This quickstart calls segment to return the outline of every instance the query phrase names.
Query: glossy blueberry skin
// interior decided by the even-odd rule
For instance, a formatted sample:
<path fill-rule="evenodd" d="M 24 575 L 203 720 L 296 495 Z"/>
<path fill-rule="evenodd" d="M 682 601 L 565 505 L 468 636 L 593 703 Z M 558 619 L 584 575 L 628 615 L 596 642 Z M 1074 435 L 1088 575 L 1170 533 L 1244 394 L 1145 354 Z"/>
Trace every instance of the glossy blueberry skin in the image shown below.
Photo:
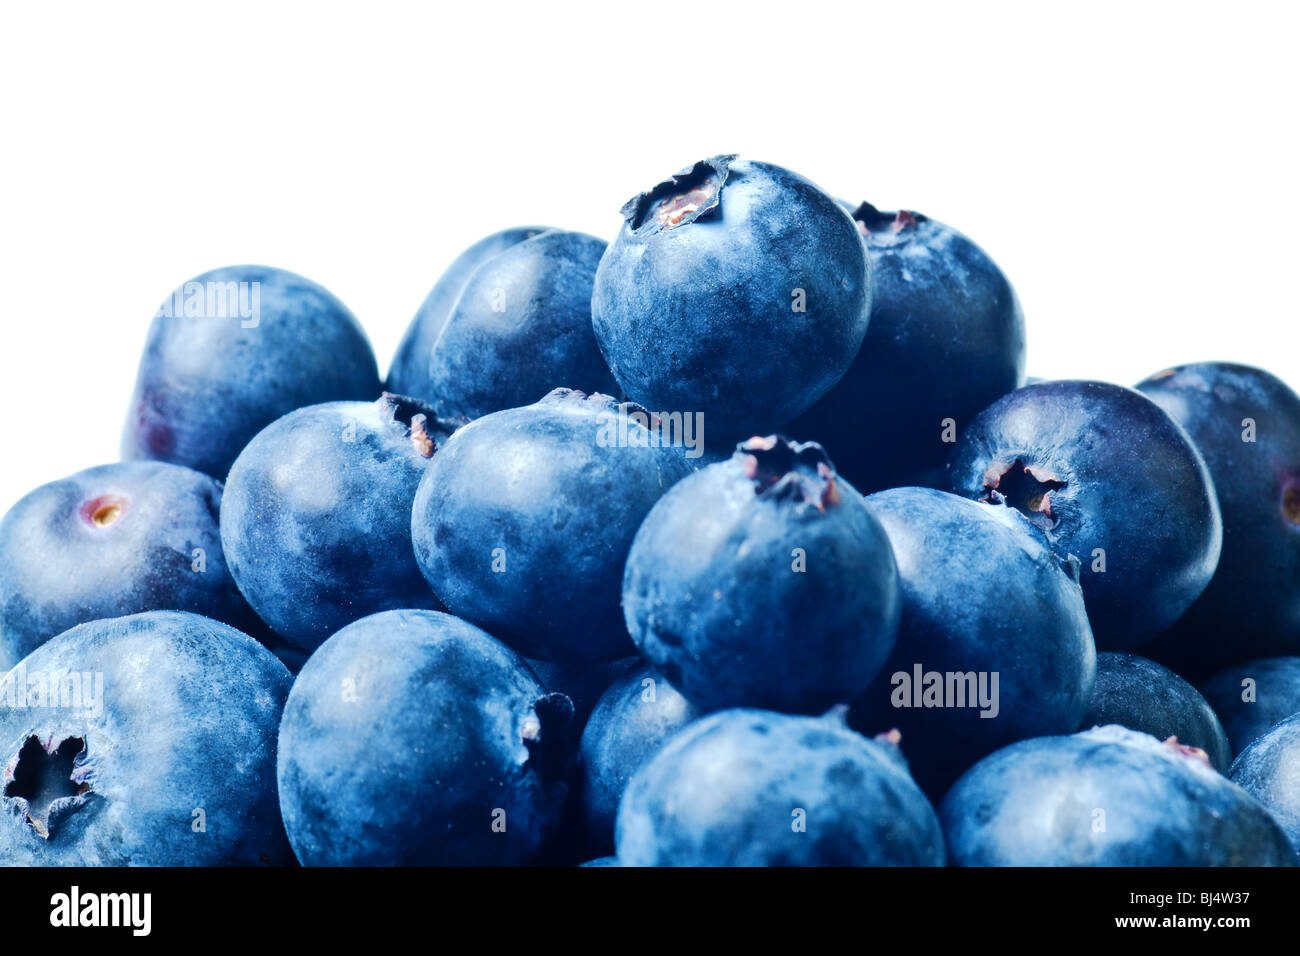
<path fill-rule="evenodd" d="M 623 866 L 940 866 L 944 859 L 943 841 L 933 808 L 890 751 L 893 745 L 870 740 L 847 729 L 839 717 L 794 716 L 749 709 L 720 711 L 695 722 L 675 736 L 635 774 L 620 805 L 617 821 L 617 856 Z"/>
<path fill-rule="evenodd" d="M 967 866 L 1288 866 L 1294 855 L 1281 829 L 1255 799 L 1211 768 L 1204 757 L 1120 726 L 1105 726 L 1068 736 L 1034 738 L 1012 745 L 984 759 L 959 779 L 939 808 L 951 864 Z"/>
<path fill-rule="evenodd" d="M 293 678 L 268 650 L 240 631 L 192 613 L 155 611 L 79 625 L 39 647 L 6 677 L 18 693 L 44 675 L 101 674 L 100 712 L 69 706 L 16 706 L 6 690 L 0 712 L 0 746 L 3 750 L 5 813 L 0 814 L 0 859 L 5 865 L 174 866 L 289 864 L 293 860 L 281 823 L 274 778 L 277 726 Z M 28 821 L 33 768 L 49 794 L 56 793 L 46 839 Z M 67 740 L 80 741 L 67 749 L 77 753 L 70 770 L 53 756 Z"/>
<path fill-rule="evenodd" d="M 258 283 L 260 308 L 255 318 L 156 315 L 149 330 L 122 439 L 123 459 L 155 459 L 185 465 L 223 480 L 241 449 L 263 428 L 286 413 L 303 406 L 337 400 L 371 400 L 379 394 L 378 369 L 368 339 L 353 314 L 325 288 L 291 272 L 251 264 L 213 270 L 188 281 L 181 290 L 195 283 Z"/>
<path fill-rule="evenodd" d="M 1279 657 L 1252 661 L 1229 668 L 1219 673 L 1201 685 L 1201 691 L 1222 721 L 1234 755 L 1238 754 L 1277 723 L 1295 714 L 1300 714 L 1300 657 Z"/>
<path fill-rule="evenodd" d="M 702 714 L 652 668 L 643 664 L 635 667 L 611 685 L 601 697 L 584 728 L 579 748 L 578 783 L 573 798 L 580 814 L 589 853 L 612 853 L 614 848 L 614 827 L 619 804 L 633 774 L 659 751 L 667 740 Z"/>
<path fill-rule="evenodd" d="M 1202 455 L 1213 478 L 1224 525 L 1222 555 L 1216 573 L 1201 596 L 1147 652 L 1182 672 L 1202 677 L 1225 666 L 1260 657 L 1300 654 L 1300 517 L 1300 397 L 1283 382 L 1261 369 L 1224 363 L 1200 363 L 1169 369 L 1136 386 L 1185 428 Z M 1255 422 L 1255 442 L 1242 441 L 1246 418 Z"/>
<path fill-rule="evenodd" d="M 1080 559 L 1083 592 L 1098 649 L 1127 651 L 1155 637 L 1187 609 L 1209 582 L 1220 556 L 1222 525 L 1212 483 L 1202 459 L 1182 429 L 1154 403 L 1137 391 L 1108 383 L 1084 381 L 1056 381 L 1027 386 L 1004 397 L 979 414 L 960 439 L 948 466 L 952 489 L 971 499 L 1005 500 L 1044 528 L 1049 544 L 1063 560 L 1072 554 Z M 1104 550 L 1105 572 L 1101 571 L 1097 549 Z"/>
<path fill-rule="evenodd" d="M 868 257 L 852 220 L 839 204 L 801 176 L 775 165 L 720 156 L 699 163 L 625 204 L 622 230 L 605 252 L 596 275 L 592 311 L 596 337 L 616 379 L 630 398 L 656 411 L 704 411 L 715 437 L 732 441 L 770 432 L 809 407 L 843 376 L 862 341 L 869 317 L 871 296 Z"/>
<path fill-rule="evenodd" d="M 1162 741 L 1175 736 L 1180 744 L 1205 750 L 1213 768 L 1226 774 L 1233 755 L 1225 731 L 1214 711 L 1199 691 L 1176 674 L 1157 663 L 1136 655 L 1117 652 L 1104 652 L 1098 655 L 1096 685 L 1086 713 L 1080 723 L 1081 730 L 1104 725 L 1118 725 L 1150 735 Z"/>
<path fill-rule="evenodd" d="M 562 695 L 548 695 L 519 656 L 480 629 L 443 612 L 396 609 L 364 618 L 336 633 L 309 658 L 289 695 L 280 729 L 278 775 L 281 809 L 294 852 L 304 865 L 509 865 L 535 861 L 558 822 L 566 791 L 560 777 L 572 753 L 571 703 Z"/>
<path fill-rule="evenodd" d="M 897 727 L 914 776 L 927 793 L 937 796 L 977 759 L 1013 741 L 1038 735 L 1074 731 L 1083 715 L 1095 683 L 1096 655 L 1082 597 L 1069 564 L 1061 565 L 1038 533 L 1022 516 L 1010 508 L 982 505 L 933 489 L 901 488 L 873 494 L 865 500 L 889 536 L 899 569 L 901 610 L 897 645 L 876 680 L 853 704 L 852 726 L 870 735 Z M 994 706 L 916 706 L 915 667 L 928 672 L 984 675 L 990 698 L 993 675 L 997 674 L 996 716 L 980 717 Z"/>
<path fill-rule="evenodd" d="M 637 528 L 657 499 L 690 469 L 679 448 L 620 445 L 620 427 L 631 437 L 651 434 L 608 397 L 558 389 L 535 404 L 490 414 L 459 430 L 434 457 L 417 491 L 410 523 L 418 562 L 434 591 L 450 611 L 486 629 L 530 657 L 571 662 L 610 660 L 634 654 L 619 604 L 623 566 Z"/>
<path fill-rule="evenodd" d="M 485 262 L 519 243 L 551 230 L 542 226 L 525 226 L 498 231 L 476 242 L 459 255 L 439 278 L 421 305 L 405 332 L 390 366 L 385 387 L 388 392 L 414 397 L 433 405 L 439 405 L 439 397 L 429 390 L 429 362 L 433 347 L 447 322 L 454 305 L 477 268 Z"/>
<path fill-rule="evenodd" d="M 430 456 L 448 434 L 448 427 L 425 406 L 388 394 L 374 403 L 350 402 L 328 403 L 294 411 L 257 434 L 232 467 L 221 509 L 221 535 L 231 573 L 250 604 L 276 633 L 305 650 L 314 649 L 343 625 L 383 609 L 439 607 L 416 565 L 409 537 L 410 506 Z"/>
<path fill-rule="evenodd" d="M 82 622 L 152 610 L 186 610 L 247 629 L 255 619 L 226 568 L 217 521 L 223 486 L 208 475 L 164 462 L 127 462 L 94 467 L 40 487 L 26 495 L 0 521 L 0 669 L 7 670 L 44 641 Z"/>
<path fill-rule="evenodd" d="M 644 657 L 702 712 L 744 706 L 789 712 L 820 713 L 859 694 L 873 679 L 894 646 L 899 610 L 898 574 L 888 538 L 858 493 L 838 478 L 820 445 L 792 443 L 775 436 L 743 442 L 730 460 L 706 467 L 678 483 L 650 511 L 632 543 L 623 579 L 623 607 L 629 633 Z"/>
<path fill-rule="evenodd" d="M 900 486 L 929 485 L 926 474 L 942 468 L 953 446 L 942 439 L 947 418 L 959 434 L 979 411 L 1025 382 L 1025 323 L 1018 299 L 1002 270 L 975 243 L 947 225 L 914 212 L 885 213 L 864 202 L 854 211 L 871 263 L 872 305 L 868 331 L 848 371 L 830 391 L 784 429 L 801 440 L 815 440 L 827 448 L 841 474 L 865 493 Z"/>
<path fill-rule="evenodd" d="M 1247 747 L 1232 764 L 1230 778 L 1264 805 L 1285 832 L 1300 861 L 1300 713 L 1279 723 Z"/>

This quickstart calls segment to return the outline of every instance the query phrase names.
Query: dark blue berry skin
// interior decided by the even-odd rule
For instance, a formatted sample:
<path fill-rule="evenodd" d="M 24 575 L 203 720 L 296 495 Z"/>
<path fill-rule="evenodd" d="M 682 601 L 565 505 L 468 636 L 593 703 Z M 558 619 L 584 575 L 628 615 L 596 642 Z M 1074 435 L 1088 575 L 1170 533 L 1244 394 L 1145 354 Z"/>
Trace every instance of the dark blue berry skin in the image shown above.
<path fill-rule="evenodd" d="M 606 856 L 589 860 L 580 864 L 579 867 L 616 867 L 621 865 L 616 856 Z"/>
<path fill-rule="evenodd" d="M 632 440 L 648 440 L 651 434 L 610 397 L 558 389 L 535 404 L 490 414 L 461 429 L 438 451 L 420 484 L 410 521 L 417 559 L 433 590 L 450 611 L 486 629 L 530 657 L 571 662 L 611 660 L 635 653 L 623 624 L 619 592 L 627 553 L 642 519 L 665 491 L 691 469 L 679 448 L 632 446 L 620 439 L 620 429 Z"/>
<path fill-rule="evenodd" d="M 242 448 L 266 425 L 298 407 L 336 400 L 371 400 L 379 394 L 378 368 L 367 337 L 351 311 L 323 287 L 290 272 L 263 266 L 234 266 L 204 273 L 181 287 L 179 293 L 195 284 L 257 283 L 260 308 L 252 319 L 237 314 L 190 316 L 184 314 L 156 315 L 150 328 L 122 438 L 123 459 L 153 459 L 179 463 L 223 479 Z"/>
<path fill-rule="evenodd" d="M 614 829 L 619 803 L 633 774 L 661 749 L 667 740 L 701 714 L 660 675 L 647 665 L 639 665 L 613 683 L 601 697 L 584 728 L 579 748 L 578 783 L 572 798 L 580 815 L 589 853 L 612 853 L 614 848 Z"/>
<path fill-rule="evenodd" d="M 864 733 L 873 734 L 897 727 L 914 776 L 927 792 L 938 797 L 966 768 L 993 750 L 1026 737 L 1074 731 L 1080 723 L 1094 686 L 1096 657 L 1082 596 L 1070 563 L 1061 564 L 1029 522 L 1013 509 L 978 504 L 935 489 L 899 488 L 868 496 L 867 503 L 887 532 L 900 570 L 901 612 L 897 645 L 876 680 L 855 702 L 850 722 Z M 952 698 L 917 707 L 918 683 L 924 688 L 926 673 L 984 675 L 987 705 Z"/>
<path fill-rule="evenodd" d="M 1097 681 L 1088 709 L 1079 725 L 1082 729 L 1105 725 L 1118 725 L 1153 736 L 1162 741 L 1174 736 L 1180 744 L 1205 750 L 1212 767 L 1225 774 L 1231 763 L 1232 755 L 1227 736 L 1214 711 L 1199 691 L 1176 674 L 1159 664 L 1137 655 L 1115 652 L 1102 652 L 1097 659 Z"/>
<path fill-rule="evenodd" d="M 1212 581 L 1191 608 L 1147 652 L 1183 673 L 1202 677 L 1227 665 L 1262 657 L 1300 654 L 1300 517 L 1300 397 L 1278 378 L 1258 368 L 1214 362 L 1182 366 L 1157 374 L 1136 386 L 1185 428 L 1203 456 L 1214 481 L 1224 526 L 1222 556 Z M 1254 422 L 1254 442 L 1244 441 L 1249 419 Z"/>
<path fill-rule="evenodd" d="M 939 809 L 951 863 L 964 866 L 1291 866 L 1293 853 L 1282 830 L 1255 799 L 1210 767 L 1203 754 L 1116 725 L 1070 735 L 1025 740 L 992 754 L 966 773 L 945 797 Z"/>
<path fill-rule="evenodd" d="M 478 267 L 513 246 L 546 232 L 552 231 L 550 227 L 528 226 L 498 231 L 476 242 L 458 256 L 440 277 L 426 297 L 406 330 L 390 366 L 385 387 L 388 392 L 415 397 L 433 405 L 439 405 L 439 397 L 429 391 L 429 362 L 434 346 L 463 290 Z"/>
<path fill-rule="evenodd" d="M 37 488 L 18 502 L 0 521 L 0 670 L 6 670 L 44 641 L 82 622 L 151 610 L 186 610 L 247 629 L 255 620 L 228 571 L 217 528 L 222 484 L 205 474 L 164 462 L 127 462 L 94 467 Z"/>
<path fill-rule="evenodd" d="M 410 507 L 424 470 L 439 443 L 447 439 L 449 427 L 426 406 L 387 394 L 377 401 L 328 403 L 297 410 L 267 427 L 246 447 L 231 470 L 221 510 L 221 536 L 232 575 L 253 608 L 278 635 L 306 650 L 313 649 L 345 624 L 384 609 L 439 606 L 417 567 L 409 536 Z"/>
<path fill-rule="evenodd" d="M 590 308 L 595 271 L 607 244 L 591 235 L 556 230 L 525 239 L 481 263 L 468 278 L 430 351 L 425 382 L 416 394 L 436 396 L 436 404 L 448 414 L 476 418 L 494 411 L 532 403 L 563 382 L 587 392 L 615 393 L 618 387 L 600 352 L 593 333 Z"/>
<path fill-rule="evenodd" d="M 863 340 L 870 312 L 870 278 L 866 251 L 851 217 L 835 201 L 801 176 L 776 166 L 719 155 L 687 169 L 623 206 L 624 225 L 599 262 L 592 303 L 595 334 L 610 367 L 628 397 L 656 411 L 704 410 L 715 439 L 733 441 L 772 431 L 809 407 L 843 376 Z"/>
<path fill-rule="evenodd" d="M 550 692 L 561 693 L 570 698 L 573 704 L 575 726 L 581 727 L 586 721 L 602 695 L 612 683 L 641 662 L 637 656 L 610 661 L 565 663 L 529 658 L 524 659 L 544 687 Z"/>
<path fill-rule="evenodd" d="M 0 815 L 0 859 L 5 865 L 174 866 L 289 864 L 293 859 L 281 824 L 274 777 L 278 722 L 293 679 L 283 665 L 254 639 L 223 624 L 189 613 L 155 611 L 79 625 L 39 647 L 8 675 L 0 717 L 4 813 Z M 19 694 L 40 682 L 74 673 L 99 683 L 99 708 L 85 707 L 90 698 L 60 698 L 61 706 L 15 705 L 10 689 Z"/>
<path fill-rule="evenodd" d="M 958 494 L 983 501 L 1007 502 L 1043 529 L 1051 546 L 1062 559 L 1074 554 L 1081 562 L 1081 582 L 1092 628 L 1099 650 L 1130 650 L 1157 636 L 1187 609 L 1209 582 L 1220 556 L 1222 525 L 1212 483 L 1202 459 L 1183 430 L 1154 403 L 1137 391 L 1108 383 L 1084 381 L 1054 381 L 1028 386 L 1003 397 L 979 414 L 963 434 L 949 464 L 951 486 Z"/>
<path fill-rule="evenodd" d="M 1300 859 L 1300 714 L 1296 714 L 1277 724 L 1247 747 L 1232 764 L 1230 778 L 1264 805 L 1283 829 Z"/>
<path fill-rule="evenodd" d="M 933 808 L 893 754 L 891 744 L 870 740 L 847 729 L 839 717 L 793 716 L 758 710 L 740 709 L 719 712 L 700 719 L 672 738 L 633 778 L 620 805 L 617 821 L 617 854 L 622 866 L 940 866 L 944 859 L 943 841 Z"/>
<path fill-rule="evenodd" d="M 1238 754 L 1277 723 L 1295 714 L 1300 714 L 1300 657 L 1279 657 L 1252 661 L 1237 665 L 1220 672 L 1201 685 L 1202 692 L 1221 720 L 1234 755 Z"/>
<path fill-rule="evenodd" d="M 633 541 L 623 579 L 623 606 L 629 633 L 644 657 L 702 712 L 743 706 L 815 714 L 852 699 L 870 683 L 893 648 L 899 613 L 898 575 L 888 539 L 859 494 L 837 477 L 821 446 L 771 437 L 745 441 L 729 461 L 709 466 L 678 483 L 649 513 Z"/>
<path fill-rule="evenodd" d="M 566 792 L 561 776 L 572 755 L 571 703 L 562 695 L 548 695 L 520 657 L 480 629 L 442 612 L 396 609 L 367 617 L 339 631 L 311 656 L 292 688 L 279 732 L 278 775 L 281 809 L 295 854 L 304 865 L 505 865 L 534 862 L 557 825 Z"/>
<path fill-rule="evenodd" d="M 816 441 L 826 447 L 842 475 L 864 492 L 911 485 L 930 485 L 927 474 L 941 469 L 952 449 L 952 434 L 944 435 L 949 418 L 956 435 L 986 406 L 1024 383 L 1025 325 L 1019 302 L 1005 275 L 983 250 L 958 231 L 916 212 L 886 213 L 864 202 L 853 211 L 870 257 L 872 286 L 871 318 L 865 338 L 847 372 L 829 392 L 783 430 L 799 439 Z"/>

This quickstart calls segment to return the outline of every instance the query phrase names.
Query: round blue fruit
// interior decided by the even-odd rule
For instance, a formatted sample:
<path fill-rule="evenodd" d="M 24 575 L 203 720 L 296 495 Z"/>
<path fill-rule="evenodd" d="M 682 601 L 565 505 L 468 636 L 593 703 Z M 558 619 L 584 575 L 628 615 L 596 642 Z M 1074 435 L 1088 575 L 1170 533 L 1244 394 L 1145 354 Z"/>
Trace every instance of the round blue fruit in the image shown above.
<path fill-rule="evenodd" d="M 1282 827 L 1300 859 L 1300 712 L 1280 722 L 1246 748 L 1232 764 L 1230 776 L 1232 781 L 1243 788 L 1263 804 Z"/>
<path fill-rule="evenodd" d="M 1277 723 L 1292 715 L 1300 713 L 1300 657 L 1278 657 L 1252 661 L 1229 668 L 1215 675 L 1201 686 L 1202 692 L 1221 720 L 1231 745 L 1233 754 L 1238 754 Z"/>

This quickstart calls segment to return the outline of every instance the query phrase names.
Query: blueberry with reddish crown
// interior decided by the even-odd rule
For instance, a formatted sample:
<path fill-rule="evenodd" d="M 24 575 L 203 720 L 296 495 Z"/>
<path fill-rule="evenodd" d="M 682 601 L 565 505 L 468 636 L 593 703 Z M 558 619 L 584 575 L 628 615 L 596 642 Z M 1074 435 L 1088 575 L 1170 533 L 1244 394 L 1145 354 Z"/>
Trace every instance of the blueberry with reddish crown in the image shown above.
<path fill-rule="evenodd" d="M 1005 275 L 983 250 L 958 231 L 914 211 L 882 212 L 864 202 L 852 213 L 864 238 L 871 265 L 872 293 L 871 319 L 863 342 L 846 374 L 825 396 L 786 427 L 787 433 L 822 443 L 836 461 L 839 472 L 864 492 L 908 485 L 929 484 L 952 450 L 951 440 L 983 408 L 1024 383 L 1025 329 L 1019 302 Z"/>
<path fill-rule="evenodd" d="M 942 866 L 944 859 L 943 841 L 934 809 L 904 769 L 889 742 L 862 737 L 846 728 L 839 712 L 822 717 L 792 716 L 755 709 L 725 710 L 700 719 L 676 735 L 635 774 L 620 804 L 617 820 L 617 856 L 622 866 Z"/>
<path fill-rule="evenodd" d="M 1201 677 L 1225 666 L 1253 658 L 1300 654 L 1300 473 L 1300 397 L 1279 379 L 1261 369 L 1212 361 L 1182 366 L 1155 375 L 1136 386 L 1185 428 L 1205 460 L 1215 484 L 1224 527 L 1222 556 L 1214 577 L 1198 600 L 1147 652 L 1180 671 Z"/>
<path fill-rule="evenodd" d="M 587 392 L 615 392 L 617 385 L 596 344 L 591 321 L 592 283 L 606 243 L 584 233 L 553 230 L 525 239 L 480 262 L 466 280 L 426 358 L 425 378 L 416 394 L 432 396 L 444 413 L 471 418 L 536 401 L 559 383 L 568 383 Z"/>
<path fill-rule="evenodd" d="M 1238 754 L 1277 723 L 1295 714 L 1300 714 L 1300 657 L 1279 657 L 1252 661 L 1229 668 L 1217 674 L 1202 685 L 1200 689 L 1221 720 L 1234 754 Z"/>
<path fill-rule="evenodd" d="M 1300 712 L 1280 722 L 1248 746 L 1232 764 L 1230 778 L 1263 804 L 1286 833 L 1300 861 Z"/>
<path fill-rule="evenodd" d="M 870 687 L 855 700 L 850 723 L 866 734 L 898 727 L 915 778 L 928 793 L 938 796 L 968 766 L 999 747 L 1030 736 L 1075 731 L 1086 708 L 1095 681 L 1095 651 L 1074 563 L 1061 563 L 1027 519 L 1011 509 L 989 507 L 929 488 L 900 488 L 874 494 L 865 501 L 888 535 L 899 569 L 902 608 L 895 651 Z"/>
<path fill-rule="evenodd" d="M 1203 752 L 1118 726 L 1105 726 L 1069 736 L 1044 737 L 1023 741 L 990 755 L 965 774 L 945 797 L 939 809 L 951 863 L 967 866 L 1288 866 L 1294 855 L 1281 828 L 1258 801 L 1214 770 Z"/>
<path fill-rule="evenodd" d="M 298 407 L 336 400 L 371 400 L 380 393 L 377 365 L 367 337 L 352 313 L 326 289 L 294 273 L 263 266 L 235 266 L 206 272 L 177 288 L 152 320 L 121 442 L 124 459 L 156 459 L 185 465 L 223 480 L 239 452 L 261 429 Z"/>
<path fill-rule="evenodd" d="M 1097 656 L 1097 681 L 1087 711 L 1079 725 L 1082 729 L 1112 724 L 1149 734 L 1161 740 L 1175 737 L 1183 744 L 1203 750 L 1216 770 L 1226 774 L 1231 763 L 1232 753 L 1223 727 L 1211 706 L 1196 688 L 1160 664 L 1136 655 L 1117 652 L 1104 652 Z"/>
<path fill-rule="evenodd" d="M 275 633 L 305 649 L 312 650 L 343 625 L 380 610 L 439 606 L 417 567 L 410 541 L 410 506 L 426 466 L 455 424 L 440 419 L 427 405 L 387 393 L 374 403 L 348 402 L 327 403 L 298 410 L 268 426 L 251 441 L 232 467 L 221 509 L 221 537 L 232 576 L 251 605 Z"/>
<path fill-rule="evenodd" d="M 623 604 L 628 630 L 644 657 L 702 711 L 742 706 L 817 714 L 860 693 L 875 676 L 895 643 L 899 603 L 897 567 L 886 535 L 857 492 L 839 479 L 820 445 L 795 443 L 773 436 L 745 441 L 728 461 L 709 466 L 682 480 L 650 511 L 632 543 L 623 580 Z"/>
<path fill-rule="evenodd" d="M 1052 381 L 1024 387 L 1002 398 L 979 414 L 963 434 L 948 466 L 952 489 L 965 497 L 1017 509 L 1043 530 L 1050 545 L 1063 560 L 1072 555 L 1081 560 L 1081 584 L 1098 649 L 1127 651 L 1157 636 L 1187 609 L 1209 582 L 1219 558 L 1223 529 L 1209 472 L 1186 433 L 1151 400 L 1134 390 L 1107 383 L 1087 381 Z"/>
<path fill-rule="evenodd" d="M 736 440 L 777 428 L 812 405 L 844 374 L 863 340 L 869 316 L 871 295 L 868 257 L 851 218 L 837 202 L 801 176 L 775 165 L 720 155 L 693 165 L 627 203 L 621 211 L 626 221 L 600 261 L 591 305 L 596 337 L 615 377 L 630 398 L 657 411 L 704 411 L 716 439 Z"/>
<path fill-rule="evenodd" d="M 440 611 L 394 610 L 363 618 L 334 635 L 308 660 L 290 693 L 279 732 L 278 775 L 281 810 L 294 851 L 303 865 L 503 865 L 536 862 L 557 826 L 566 793 L 563 777 L 573 755 L 572 706 L 564 695 L 546 693 L 520 656 L 478 628 Z"/>
<path fill-rule="evenodd" d="M 94 467 L 37 488 L 19 501 L 0 521 L 0 672 L 7 669 L 46 640 L 80 623 L 150 610 L 188 610 L 246 629 L 256 620 L 228 573 L 217 526 L 223 486 L 209 476 L 178 465 L 159 462 L 127 462 Z"/>
<path fill-rule="evenodd" d="M 281 822 L 274 776 L 278 724 L 293 678 L 268 650 L 235 629 L 192 613 L 155 611 L 79 625 L 42 645 L 0 681 L 0 695 L 11 703 L 0 709 L 0 764 L 4 766 L 0 820 L 0 858 L 5 865 L 170 866 L 289 864 L 293 859 Z"/>
<path fill-rule="evenodd" d="M 657 499 L 691 469 L 680 449 L 653 443 L 655 433 L 641 423 L 646 411 L 605 397 L 559 388 L 535 404 L 488 414 L 458 431 L 435 456 L 419 486 L 410 520 L 417 561 L 434 591 L 450 611 L 484 628 L 529 656 L 576 663 L 620 658 L 632 654 L 619 603 L 624 562 L 638 526 Z"/>
<path fill-rule="evenodd" d="M 578 780 L 572 799 L 581 821 L 588 853 L 610 853 L 614 847 L 614 829 L 619 803 L 633 774 L 659 751 L 666 741 L 701 714 L 652 667 L 644 664 L 633 668 L 608 687 L 586 722 L 579 747 Z"/>
<path fill-rule="evenodd" d="M 429 362 L 434 346 L 462 292 L 477 268 L 490 259 L 518 244 L 546 232 L 551 231 L 550 227 L 527 226 L 498 231 L 476 242 L 458 256 L 435 283 L 406 330 L 390 367 L 385 388 L 390 392 L 414 397 L 434 405 L 439 405 L 439 397 L 429 390 Z"/>

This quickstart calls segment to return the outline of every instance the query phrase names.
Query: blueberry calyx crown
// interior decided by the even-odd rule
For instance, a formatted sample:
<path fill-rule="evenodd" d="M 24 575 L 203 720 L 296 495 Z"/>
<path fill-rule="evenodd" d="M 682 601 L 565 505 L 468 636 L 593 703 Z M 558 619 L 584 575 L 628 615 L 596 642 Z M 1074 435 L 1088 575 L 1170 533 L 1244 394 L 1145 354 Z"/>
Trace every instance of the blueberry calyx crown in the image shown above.
<path fill-rule="evenodd" d="M 1207 752 L 1201 748 L 1180 743 L 1176 736 L 1171 736 L 1162 742 L 1164 746 L 1179 756 L 1201 762 L 1207 767 L 1212 769 L 1212 765 Z"/>
<path fill-rule="evenodd" d="M 1300 529 L 1300 480 L 1296 480 L 1286 486 L 1283 491 L 1281 509 L 1284 520 Z"/>
<path fill-rule="evenodd" d="M 625 203 L 620 212 L 633 232 L 639 235 L 651 235 L 691 223 L 700 218 L 715 214 L 719 205 L 722 190 L 727 180 L 731 163 L 737 159 L 737 154 L 722 154 L 703 160 L 681 170 L 653 188 L 638 195 Z"/>
<path fill-rule="evenodd" d="M 124 515 L 128 509 L 129 503 L 127 499 L 119 495 L 113 494 L 104 494 L 83 503 L 80 510 L 82 518 L 90 525 L 97 528 L 107 528 L 118 522 Z"/>
<path fill-rule="evenodd" d="M 898 235 L 914 230 L 918 225 L 928 221 L 928 217 L 911 210 L 900 210 L 896 212 L 884 212 L 868 202 L 862 202 L 852 214 L 860 233 L 869 236 L 884 234 Z"/>
<path fill-rule="evenodd" d="M 468 421 L 455 421 L 441 418 L 433 408 L 418 399 L 385 391 L 376 402 L 382 420 L 392 423 L 404 429 L 405 434 L 418 454 L 430 459 L 441 443 L 446 441 L 455 430 Z"/>
<path fill-rule="evenodd" d="M 745 475 L 752 481 L 757 495 L 763 498 L 794 500 L 812 504 L 821 512 L 841 502 L 836 470 L 821 445 L 815 442 L 798 443 L 777 435 L 763 437 L 754 437 L 738 445 L 736 455 L 740 456 Z"/>
<path fill-rule="evenodd" d="M 85 738 L 79 737 L 65 737 L 55 747 L 53 736 L 44 745 L 35 734 L 26 739 L 12 763 L 3 794 L 12 811 L 21 816 L 34 833 L 42 839 L 49 840 L 65 817 L 83 805 L 92 791 Z"/>
<path fill-rule="evenodd" d="M 529 754 L 528 762 L 544 780 L 560 780 L 565 776 L 572 761 L 574 752 L 573 727 L 575 710 L 571 699 L 563 693 L 547 693 L 534 703 L 532 712 L 525 717 L 520 729 L 521 739 Z"/>
<path fill-rule="evenodd" d="M 979 499 L 982 503 L 1012 506 L 1042 531 L 1051 531 L 1060 519 L 1053 511 L 1052 494 L 1066 487 L 1068 482 L 1060 480 L 1036 466 L 1032 468 L 1018 458 L 1010 464 L 996 463 L 987 471 L 984 481 L 984 493 Z"/>

